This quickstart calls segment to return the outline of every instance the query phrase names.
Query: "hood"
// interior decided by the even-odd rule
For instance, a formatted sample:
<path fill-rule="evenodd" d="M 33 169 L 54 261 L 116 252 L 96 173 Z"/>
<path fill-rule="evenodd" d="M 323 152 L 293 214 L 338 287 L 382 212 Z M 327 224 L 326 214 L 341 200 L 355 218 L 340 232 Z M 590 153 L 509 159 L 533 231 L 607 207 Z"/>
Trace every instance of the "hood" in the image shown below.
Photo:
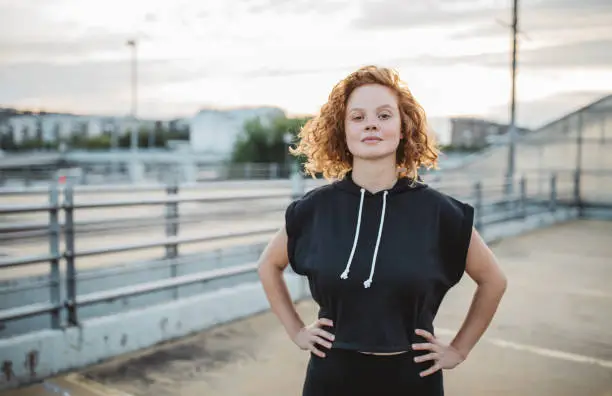
<path fill-rule="evenodd" d="M 427 186 L 419 176 L 417 179 L 406 177 L 400 177 L 392 188 L 373 193 L 367 190 L 364 191 L 365 196 L 374 196 L 381 195 L 387 192 L 388 195 L 394 195 L 410 191 L 426 188 Z M 362 187 L 356 184 L 353 180 L 352 175 L 352 171 L 349 171 L 342 179 L 334 183 L 337 188 L 357 196 L 360 196 Z"/>

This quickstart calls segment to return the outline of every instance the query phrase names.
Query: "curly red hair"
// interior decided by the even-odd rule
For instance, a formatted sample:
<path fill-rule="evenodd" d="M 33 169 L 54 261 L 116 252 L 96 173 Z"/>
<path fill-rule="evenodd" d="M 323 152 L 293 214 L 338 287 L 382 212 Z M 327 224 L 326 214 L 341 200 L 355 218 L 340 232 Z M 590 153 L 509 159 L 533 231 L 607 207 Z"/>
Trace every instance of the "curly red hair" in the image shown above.
<path fill-rule="evenodd" d="M 402 138 L 397 150 L 396 162 L 400 175 L 417 178 L 419 167 L 432 168 L 437 167 L 438 151 L 434 137 L 429 134 L 425 112 L 421 105 L 416 100 L 407 86 L 400 78 L 398 72 L 392 69 L 374 66 L 367 66 L 359 69 L 349 75 L 334 86 L 327 101 L 321 108 L 320 114 L 309 120 L 298 134 L 299 142 L 296 148 L 289 151 L 295 156 L 304 155 L 307 160 L 304 165 L 305 173 L 314 176 L 321 173 L 326 179 L 341 178 L 352 169 L 352 156 L 346 143 L 344 126 L 347 101 L 352 92 L 358 87 L 368 84 L 380 84 L 393 90 L 397 95 L 399 109 L 401 117 L 401 130 Z"/>

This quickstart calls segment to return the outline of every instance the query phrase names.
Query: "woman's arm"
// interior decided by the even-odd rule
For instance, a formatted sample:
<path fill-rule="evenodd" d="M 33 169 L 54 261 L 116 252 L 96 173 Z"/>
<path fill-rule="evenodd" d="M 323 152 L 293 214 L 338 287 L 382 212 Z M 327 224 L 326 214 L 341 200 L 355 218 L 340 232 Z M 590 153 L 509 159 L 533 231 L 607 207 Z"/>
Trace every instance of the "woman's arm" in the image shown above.
<path fill-rule="evenodd" d="M 466 261 L 466 272 L 477 284 L 477 289 L 473 297 L 472 302 L 464 322 L 451 344 L 465 359 L 488 327 L 492 320 L 507 286 L 507 280 L 498 264 L 494 255 L 477 231 L 473 229 Z"/>
<path fill-rule="evenodd" d="M 436 361 L 433 365 L 419 374 L 426 377 L 441 369 L 452 369 L 466 359 L 472 349 L 487 329 L 496 311 L 507 286 L 507 280 L 491 251 L 473 227 L 467 254 L 465 271 L 478 285 L 465 320 L 452 342 L 447 346 L 430 333 L 422 329 L 416 329 L 415 333 L 426 339 L 425 343 L 413 344 L 413 350 L 429 351 L 430 353 L 414 357 L 415 362 Z"/>
<path fill-rule="evenodd" d="M 320 327 L 326 326 L 333 327 L 333 322 L 326 318 L 320 318 L 310 325 L 305 326 L 295 308 L 283 275 L 288 264 L 287 237 L 286 230 L 283 226 L 274 236 L 262 253 L 258 265 L 258 273 L 272 311 L 279 319 L 292 341 L 303 350 L 308 350 L 321 357 L 325 357 L 325 353 L 318 349 L 315 344 L 321 345 L 330 349 L 335 336 Z"/>
<path fill-rule="evenodd" d="M 279 319 L 289 336 L 294 339 L 299 330 L 305 326 L 295 308 L 285 281 L 283 277 L 283 273 L 288 264 L 287 243 L 287 234 L 284 227 L 275 234 L 262 253 L 259 259 L 258 266 L 258 274 L 273 312 Z"/>

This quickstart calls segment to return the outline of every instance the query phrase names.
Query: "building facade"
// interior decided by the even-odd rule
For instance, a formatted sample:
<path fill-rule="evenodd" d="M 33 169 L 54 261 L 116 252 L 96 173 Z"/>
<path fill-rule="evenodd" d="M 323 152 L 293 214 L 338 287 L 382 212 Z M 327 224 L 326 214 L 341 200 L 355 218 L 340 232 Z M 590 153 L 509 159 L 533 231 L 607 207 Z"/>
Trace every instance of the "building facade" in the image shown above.
<path fill-rule="evenodd" d="M 483 119 L 468 117 L 454 117 L 450 119 L 451 131 L 451 144 L 454 148 L 475 150 L 484 148 L 492 144 L 501 143 L 505 142 L 509 128 L 508 124 L 502 124 Z M 517 127 L 517 134 L 522 135 L 530 131 L 525 128 Z"/>
<path fill-rule="evenodd" d="M 272 107 L 260 107 L 254 108 L 223 110 L 208 109 L 200 111 L 191 119 L 190 126 L 190 137 L 191 149 L 195 152 L 206 153 L 224 158 L 228 158 L 231 154 L 235 143 L 238 138 L 243 131 L 245 123 L 250 120 L 257 118 L 265 125 L 271 122 L 276 118 L 285 116 L 284 111 L 278 108 Z"/>
<path fill-rule="evenodd" d="M 136 119 L 126 116 L 95 116 L 48 113 L 25 113 L 0 117 L 0 137 L 4 143 L 11 142 L 18 145 L 26 141 L 34 139 L 45 142 L 54 142 L 65 141 L 77 136 L 86 137 L 93 137 L 105 134 L 117 137 L 124 135 L 133 130 L 144 130 L 153 131 L 160 127 L 172 131 L 179 131 L 188 133 L 189 125 L 189 120 L 180 119 L 165 121 L 141 119 Z"/>

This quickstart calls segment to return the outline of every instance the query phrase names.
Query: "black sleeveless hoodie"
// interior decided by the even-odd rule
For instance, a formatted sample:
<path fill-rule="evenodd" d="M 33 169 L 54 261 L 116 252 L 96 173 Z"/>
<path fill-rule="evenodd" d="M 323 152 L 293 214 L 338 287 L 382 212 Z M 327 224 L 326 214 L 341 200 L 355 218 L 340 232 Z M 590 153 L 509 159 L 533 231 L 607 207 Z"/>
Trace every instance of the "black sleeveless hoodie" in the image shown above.
<path fill-rule="evenodd" d="M 474 210 L 471 206 L 410 178 L 400 178 L 391 189 L 372 193 L 355 184 L 349 172 L 342 180 L 312 190 L 288 206 L 285 215 L 290 265 L 294 272 L 308 278 L 311 294 L 320 307 L 319 316 L 331 319 L 335 326 L 325 329 L 336 335 L 332 347 L 371 352 L 392 352 L 410 350 L 415 338 L 414 330 L 419 327 L 434 333 L 433 321 L 444 296 L 461 278 L 464 272 L 473 223 Z"/>

